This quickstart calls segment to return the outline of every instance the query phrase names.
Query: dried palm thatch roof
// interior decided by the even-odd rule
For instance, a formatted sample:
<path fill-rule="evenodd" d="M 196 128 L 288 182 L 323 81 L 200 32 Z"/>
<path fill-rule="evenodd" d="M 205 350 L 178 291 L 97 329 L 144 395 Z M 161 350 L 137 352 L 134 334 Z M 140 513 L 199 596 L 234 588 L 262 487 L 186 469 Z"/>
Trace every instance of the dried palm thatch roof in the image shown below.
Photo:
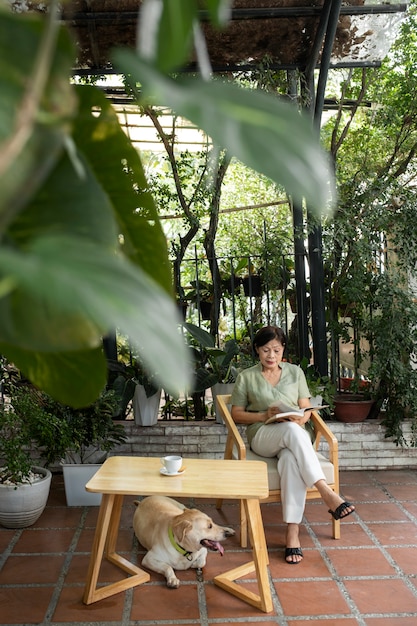
<path fill-rule="evenodd" d="M 271 64 L 284 69 L 307 66 L 315 53 L 320 64 L 320 54 L 314 52 L 320 32 L 320 21 L 329 3 L 328 0 L 233 0 L 232 19 L 226 29 L 217 31 L 205 19 L 205 13 L 201 13 L 210 58 L 214 71 L 225 71 L 254 66 L 268 55 Z M 137 23 L 141 0 L 74 0 L 64 5 L 62 17 L 71 27 L 78 45 L 77 68 L 101 73 L 111 69 L 110 50 L 116 46 L 126 46 L 131 48 L 136 45 Z M 349 0 L 343 2 L 337 20 L 337 26 L 332 51 L 332 60 L 335 64 L 344 65 L 359 63 L 370 64 L 377 60 L 380 39 L 386 40 L 387 25 L 394 24 L 406 7 L 406 3 L 384 3 L 380 0 L 371 5 L 365 4 L 365 0 Z M 17 11 L 24 7 L 30 10 L 45 11 L 45 3 L 34 0 L 11 0 Z M 190 68 L 195 60 L 190 58 Z"/>

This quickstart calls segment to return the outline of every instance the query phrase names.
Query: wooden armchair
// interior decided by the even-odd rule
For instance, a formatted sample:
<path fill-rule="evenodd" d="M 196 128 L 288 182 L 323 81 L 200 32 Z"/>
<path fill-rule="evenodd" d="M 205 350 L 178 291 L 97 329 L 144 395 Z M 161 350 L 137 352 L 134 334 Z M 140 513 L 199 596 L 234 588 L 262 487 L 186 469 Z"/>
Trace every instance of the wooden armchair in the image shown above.
<path fill-rule="evenodd" d="M 224 458 L 229 459 L 254 460 L 263 461 L 267 464 L 268 470 L 269 496 L 262 502 L 275 502 L 280 501 L 280 479 L 277 469 L 277 457 L 268 458 L 257 455 L 246 446 L 230 412 L 231 395 L 218 395 L 217 400 L 220 411 L 227 429 L 227 437 Z M 317 412 L 312 411 L 311 420 L 314 429 L 313 444 L 324 472 L 328 484 L 335 492 L 339 493 L 338 441 L 324 421 Z M 242 505 L 240 509 L 241 529 L 241 547 L 247 547 L 247 523 Z M 328 457 L 317 451 L 322 436 L 328 443 Z M 340 539 L 340 521 L 332 518 L 333 532 L 334 539 Z M 321 498 L 318 491 L 315 487 L 307 490 L 307 499 Z M 219 499 L 216 504 L 217 509 L 221 508 L 223 500 Z"/>

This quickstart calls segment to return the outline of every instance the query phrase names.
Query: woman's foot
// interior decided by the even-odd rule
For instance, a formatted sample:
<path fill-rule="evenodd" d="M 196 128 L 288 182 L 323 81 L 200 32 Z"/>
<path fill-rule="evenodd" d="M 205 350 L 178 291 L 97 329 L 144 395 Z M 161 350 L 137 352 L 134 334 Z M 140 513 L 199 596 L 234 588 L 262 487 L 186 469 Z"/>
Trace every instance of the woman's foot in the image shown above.
<path fill-rule="evenodd" d="M 296 564 L 300 563 L 303 558 L 303 554 L 300 546 L 299 537 L 299 524 L 289 523 L 287 526 L 286 542 L 285 557 L 286 562 L 290 564 Z"/>
<path fill-rule="evenodd" d="M 330 508 L 328 512 L 332 515 L 335 520 L 339 520 L 342 519 L 347 516 L 355 510 L 355 507 L 350 503 L 346 501 L 343 501 L 333 512 Z"/>
<path fill-rule="evenodd" d="M 325 503 L 329 508 L 329 513 L 336 519 L 342 519 L 352 513 L 355 509 L 354 505 L 349 502 L 345 502 L 341 496 L 330 488 L 325 480 L 319 480 L 315 485 L 319 491 Z"/>

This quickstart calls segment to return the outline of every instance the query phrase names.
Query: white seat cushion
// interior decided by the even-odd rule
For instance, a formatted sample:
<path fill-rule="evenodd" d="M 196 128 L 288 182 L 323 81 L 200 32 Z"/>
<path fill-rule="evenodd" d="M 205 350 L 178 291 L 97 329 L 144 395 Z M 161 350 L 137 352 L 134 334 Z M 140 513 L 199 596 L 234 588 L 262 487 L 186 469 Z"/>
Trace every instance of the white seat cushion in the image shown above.
<path fill-rule="evenodd" d="M 271 458 L 259 456 L 251 450 L 247 448 L 246 456 L 247 460 L 253 460 L 264 461 L 267 465 L 269 490 L 276 490 L 280 489 L 280 477 L 277 468 L 277 457 L 271 457 Z M 325 476 L 327 483 L 331 484 L 334 483 L 334 466 L 324 455 L 316 452 Z M 238 458 L 234 449 L 233 458 Z"/>

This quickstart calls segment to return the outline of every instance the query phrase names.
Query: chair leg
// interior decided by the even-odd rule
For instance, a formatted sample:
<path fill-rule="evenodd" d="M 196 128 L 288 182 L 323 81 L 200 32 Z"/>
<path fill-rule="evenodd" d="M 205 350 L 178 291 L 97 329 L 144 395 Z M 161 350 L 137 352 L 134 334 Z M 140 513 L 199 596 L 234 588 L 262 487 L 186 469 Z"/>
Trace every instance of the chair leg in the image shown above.
<path fill-rule="evenodd" d="M 332 518 L 333 538 L 336 539 L 340 539 L 341 535 L 341 531 L 340 520 L 336 520 L 333 518 Z"/>
<path fill-rule="evenodd" d="M 240 543 L 242 548 L 246 548 L 248 544 L 248 526 L 245 508 L 242 499 L 240 502 L 240 539 L 241 539 Z"/>
<path fill-rule="evenodd" d="M 223 499 L 217 499 L 216 502 L 216 508 L 217 510 L 221 510 L 223 501 Z"/>

